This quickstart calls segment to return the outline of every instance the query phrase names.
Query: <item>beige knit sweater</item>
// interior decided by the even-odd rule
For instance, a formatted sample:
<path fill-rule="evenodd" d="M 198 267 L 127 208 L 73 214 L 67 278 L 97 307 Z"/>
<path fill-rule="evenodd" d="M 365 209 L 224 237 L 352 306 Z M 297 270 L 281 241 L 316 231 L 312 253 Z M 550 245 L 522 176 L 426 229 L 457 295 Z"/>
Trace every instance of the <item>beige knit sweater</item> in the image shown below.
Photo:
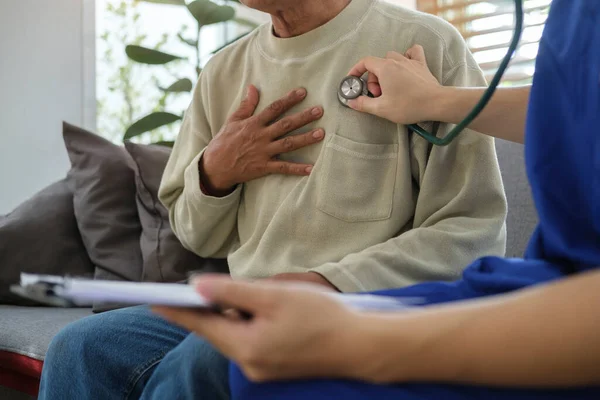
<path fill-rule="evenodd" d="M 457 278 L 464 267 L 479 256 L 504 254 L 506 203 L 492 138 L 466 131 L 449 147 L 432 147 L 420 137 L 409 134 L 405 127 L 345 108 L 338 103 L 336 93 L 340 80 L 360 58 L 370 55 L 383 57 L 389 49 L 403 53 L 414 44 L 423 45 L 431 72 L 446 86 L 484 86 L 486 81 L 457 31 L 447 23 L 434 17 L 374 0 L 354 0 L 334 20 L 304 35 L 286 39 L 274 37 L 270 23 L 217 54 L 204 69 L 163 177 L 159 197 L 169 210 L 173 229 L 185 247 L 204 257 L 228 256 L 232 275 L 237 278 L 262 278 L 281 273 L 315 271 L 323 275 L 342 291 L 363 291 L 402 286 L 429 280 L 451 280 Z M 231 195 L 221 198 L 207 196 L 200 190 L 198 164 L 203 150 L 238 106 L 248 84 L 255 84 L 262 93 L 258 111 L 297 86 L 307 88 L 308 96 L 292 113 L 316 105 L 323 105 L 325 112 L 323 119 L 298 132 L 322 126 L 327 134 L 323 143 L 281 156 L 285 160 L 316 164 L 310 177 L 272 175 L 240 185 Z M 441 124 L 439 136 L 448 131 L 450 126 Z"/>

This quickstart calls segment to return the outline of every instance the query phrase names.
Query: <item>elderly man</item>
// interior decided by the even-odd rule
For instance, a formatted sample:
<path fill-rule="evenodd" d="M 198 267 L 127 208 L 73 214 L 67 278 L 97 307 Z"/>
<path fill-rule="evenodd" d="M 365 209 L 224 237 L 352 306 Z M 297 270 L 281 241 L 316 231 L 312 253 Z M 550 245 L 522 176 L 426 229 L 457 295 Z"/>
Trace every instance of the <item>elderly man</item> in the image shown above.
<path fill-rule="evenodd" d="M 432 72 L 444 85 L 461 86 L 485 85 L 482 75 L 461 37 L 451 26 L 433 17 L 371 0 L 244 0 L 245 5 L 271 14 L 273 21 L 216 55 L 204 69 L 163 179 L 160 196 L 170 211 L 173 229 L 183 244 L 197 254 L 211 257 L 228 256 L 232 276 L 247 279 L 276 279 L 314 282 L 345 292 L 400 287 L 427 280 L 451 280 L 459 276 L 462 267 L 480 256 L 504 253 L 506 204 L 492 140 L 468 131 L 449 147 L 434 148 L 402 126 L 346 108 L 338 102 L 337 91 L 340 80 L 359 59 L 367 55 L 384 56 L 389 49 L 405 53 L 415 42 L 423 45 Z M 203 340 L 151 314 L 146 308 L 130 308 L 94 316 L 71 325 L 58 335 L 50 347 L 43 373 L 40 399 L 128 398 L 187 399 L 228 398 L 227 361 Z M 440 136 L 450 127 L 441 125 Z"/>

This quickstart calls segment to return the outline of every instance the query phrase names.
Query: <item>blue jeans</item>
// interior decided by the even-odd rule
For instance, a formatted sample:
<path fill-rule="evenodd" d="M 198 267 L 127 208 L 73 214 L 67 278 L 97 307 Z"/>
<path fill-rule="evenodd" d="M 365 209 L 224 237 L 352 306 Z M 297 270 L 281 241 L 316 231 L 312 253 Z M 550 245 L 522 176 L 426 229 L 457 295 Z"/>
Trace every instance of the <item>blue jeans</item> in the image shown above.
<path fill-rule="evenodd" d="M 39 400 L 74 399 L 224 399 L 229 399 L 228 361 L 209 344 L 203 340 L 153 314 L 147 307 L 132 307 L 87 317 L 68 326 L 53 339 L 45 360 L 39 394 Z"/>

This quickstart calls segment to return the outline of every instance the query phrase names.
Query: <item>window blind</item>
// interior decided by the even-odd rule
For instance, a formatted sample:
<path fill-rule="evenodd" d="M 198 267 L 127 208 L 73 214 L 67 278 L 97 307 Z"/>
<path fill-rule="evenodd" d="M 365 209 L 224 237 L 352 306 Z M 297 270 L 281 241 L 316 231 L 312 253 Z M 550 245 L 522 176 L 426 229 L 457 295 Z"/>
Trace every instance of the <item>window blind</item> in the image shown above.
<path fill-rule="evenodd" d="M 476 60 L 485 73 L 487 80 L 491 80 L 499 65 L 505 55 L 512 37 L 515 19 L 514 10 L 514 0 L 417 0 L 417 6 L 419 10 L 439 16 L 454 25 L 464 37 Z M 523 0 L 525 17 L 523 33 L 519 47 L 504 77 L 502 84 L 508 86 L 530 83 L 532 79 L 540 40 L 552 0 Z"/>

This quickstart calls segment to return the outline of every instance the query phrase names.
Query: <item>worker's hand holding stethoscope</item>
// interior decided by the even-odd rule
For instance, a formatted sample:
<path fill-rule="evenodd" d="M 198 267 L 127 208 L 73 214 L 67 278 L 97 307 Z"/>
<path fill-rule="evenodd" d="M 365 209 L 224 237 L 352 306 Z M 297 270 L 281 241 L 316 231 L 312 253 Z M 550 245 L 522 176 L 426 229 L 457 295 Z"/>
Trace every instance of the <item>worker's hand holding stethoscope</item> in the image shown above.
<path fill-rule="evenodd" d="M 351 70 L 348 75 L 359 77 L 368 72 L 368 90 L 374 97 L 362 96 L 348 101 L 348 105 L 355 110 L 372 114 L 400 124 L 412 124 L 424 121 L 431 120 L 431 112 L 435 101 L 440 98 L 439 94 L 444 88 L 431 73 L 428 68 L 423 48 L 416 44 L 403 55 L 396 52 L 388 52 L 386 58 L 367 57 L 359 61 Z"/>

